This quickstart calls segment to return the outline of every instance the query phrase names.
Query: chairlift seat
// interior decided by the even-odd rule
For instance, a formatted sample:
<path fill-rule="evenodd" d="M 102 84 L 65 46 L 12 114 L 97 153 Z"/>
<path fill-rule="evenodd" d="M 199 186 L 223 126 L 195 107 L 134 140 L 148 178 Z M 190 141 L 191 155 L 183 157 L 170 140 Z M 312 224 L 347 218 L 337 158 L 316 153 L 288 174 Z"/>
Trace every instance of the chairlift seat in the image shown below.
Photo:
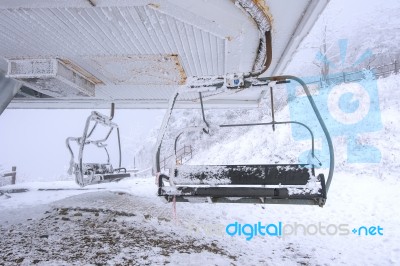
<path fill-rule="evenodd" d="M 205 166 L 189 165 L 180 165 L 176 167 L 171 177 L 161 173 L 159 180 L 159 195 L 164 197 L 169 201 L 174 200 L 184 202 L 189 202 L 195 197 L 197 202 L 201 197 L 205 201 L 214 202 L 237 203 L 265 203 L 323 205 L 326 199 L 326 195 L 325 180 L 323 174 L 314 177 L 314 170 L 311 165 L 303 164 L 267 164 L 265 165 L 209 165 Z M 169 181 L 170 186 L 164 186 L 164 180 Z"/>
<path fill-rule="evenodd" d="M 86 177 L 84 180 L 87 184 L 96 184 L 112 182 L 117 182 L 125 178 L 130 177 L 130 173 L 127 173 L 126 169 L 125 168 L 121 168 L 113 169 L 111 164 L 86 163 L 82 165 L 84 165 L 84 172 L 83 172 Z"/>

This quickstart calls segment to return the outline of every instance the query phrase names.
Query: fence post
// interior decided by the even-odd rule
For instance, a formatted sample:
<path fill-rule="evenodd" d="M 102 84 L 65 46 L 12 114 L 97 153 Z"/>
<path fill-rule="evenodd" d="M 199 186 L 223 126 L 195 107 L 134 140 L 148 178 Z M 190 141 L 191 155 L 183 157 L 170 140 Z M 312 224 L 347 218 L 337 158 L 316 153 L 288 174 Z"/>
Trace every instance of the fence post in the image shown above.
<path fill-rule="evenodd" d="M 11 177 L 11 183 L 13 186 L 16 182 L 16 166 L 12 166 L 12 171 L 3 175 L 5 177 Z"/>
<path fill-rule="evenodd" d="M 12 175 L 11 184 L 14 185 L 15 185 L 16 181 L 16 166 L 13 166 L 12 169 Z"/>
<path fill-rule="evenodd" d="M 398 72 L 398 67 L 397 60 L 395 60 L 394 63 L 394 73 L 397 74 Z"/>

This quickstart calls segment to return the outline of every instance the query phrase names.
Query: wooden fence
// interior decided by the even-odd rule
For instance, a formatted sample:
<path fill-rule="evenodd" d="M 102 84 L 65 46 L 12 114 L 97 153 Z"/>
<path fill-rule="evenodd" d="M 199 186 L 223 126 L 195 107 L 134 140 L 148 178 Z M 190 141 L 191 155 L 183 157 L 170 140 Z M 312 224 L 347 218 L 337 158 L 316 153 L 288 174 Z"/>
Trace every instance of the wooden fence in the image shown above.
<path fill-rule="evenodd" d="M 4 182 L 2 179 L 0 183 L 1 186 L 3 182 L 4 184 L 5 185 L 10 184 L 14 185 L 16 182 L 16 173 L 17 169 L 16 166 L 13 166 L 11 172 L 6 172 L 6 173 L 1 175 L 0 173 L 0 177 L 4 178 Z M 10 182 L 5 182 L 7 177 L 11 177 Z"/>
<path fill-rule="evenodd" d="M 360 70 L 362 71 L 347 72 L 343 72 L 331 74 L 325 79 L 323 77 L 307 80 L 306 81 L 307 84 L 314 84 L 319 83 L 322 88 L 324 83 L 329 84 L 335 84 L 355 82 L 365 79 L 366 70 Z M 396 60 L 393 63 L 379 66 L 368 69 L 375 79 L 380 77 L 384 78 L 392 74 L 398 74 L 400 70 L 400 62 Z"/>

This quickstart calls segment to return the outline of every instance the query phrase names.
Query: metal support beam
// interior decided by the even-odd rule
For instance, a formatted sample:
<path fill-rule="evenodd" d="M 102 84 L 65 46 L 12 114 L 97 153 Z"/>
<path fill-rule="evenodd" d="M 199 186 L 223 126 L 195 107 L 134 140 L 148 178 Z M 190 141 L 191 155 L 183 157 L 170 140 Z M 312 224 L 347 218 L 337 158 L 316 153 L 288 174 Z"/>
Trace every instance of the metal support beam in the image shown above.
<path fill-rule="evenodd" d="M 2 114 L 14 97 L 18 92 L 22 85 L 21 83 L 13 79 L 12 79 L 5 77 L 4 73 L 0 72 L 0 115 Z"/>

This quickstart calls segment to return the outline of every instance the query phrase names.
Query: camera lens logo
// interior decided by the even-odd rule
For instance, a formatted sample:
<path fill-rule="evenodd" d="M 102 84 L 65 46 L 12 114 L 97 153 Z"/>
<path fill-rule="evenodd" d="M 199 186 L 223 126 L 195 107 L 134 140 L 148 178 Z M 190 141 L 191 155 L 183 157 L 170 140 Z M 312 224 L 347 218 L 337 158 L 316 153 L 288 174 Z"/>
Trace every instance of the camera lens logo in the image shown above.
<path fill-rule="evenodd" d="M 379 163 L 381 160 L 381 152 L 375 147 L 362 142 L 366 133 L 379 131 L 382 127 L 379 105 L 379 100 L 377 83 L 374 72 L 366 69 L 356 72 L 340 72 L 327 75 L 323 80 L 321 76 L 307 77 L 301 77 L 307 84 L 320 83 L 320 88 L 313 94 L 313 98 L 325 122 L 332 137 L 346 137 L 347 143 L 347 163 Z M 287 88 L 289 99 L 294 99 L 289 102 L 289 107 L 291 119 L 297 121 L 301 121 L 309 125 L 314 130 L 314 138 L 322 138 L 322 149 L 315 152 L 316 155 L 326 167 L 329 163 L 326 140 L 315 116 L 312 111 L 307 98 L 304 94 L 299 94 L 295 83 L 288 83 Z M 300 127 L 292 125 L 292 133 L 295 140 L 307 140 L 311 137 Z M 345 66 L 347 55 L 347 40 L 339 40 L 341 70 Z M 320 53 L 317 53 L 316 59 L 329 66 L 329 70 L 340 68 Z M 369 49 L 358 58 L 354 64 L 347 66 L 356 67 L 373 55 Z M 300 162 L 304 163 L 309 162 L 309 152 L 305 152 L 299 158 Z"/>
<path fill-rule="evenodd" d="M 370 104 L 371 100 L 368 93 L 362 86 L 358 84 L 354 84 L 353 86 L 347 86 L 343 87 L 337 86 L 332 89 L 329 94 L 327 100 L 328 108 L 329 112 L 333 118 L 340 123 L 345 125 L 349 125 L 356 124 L 364 119 L 368 114 L 370 108 Z"/>

